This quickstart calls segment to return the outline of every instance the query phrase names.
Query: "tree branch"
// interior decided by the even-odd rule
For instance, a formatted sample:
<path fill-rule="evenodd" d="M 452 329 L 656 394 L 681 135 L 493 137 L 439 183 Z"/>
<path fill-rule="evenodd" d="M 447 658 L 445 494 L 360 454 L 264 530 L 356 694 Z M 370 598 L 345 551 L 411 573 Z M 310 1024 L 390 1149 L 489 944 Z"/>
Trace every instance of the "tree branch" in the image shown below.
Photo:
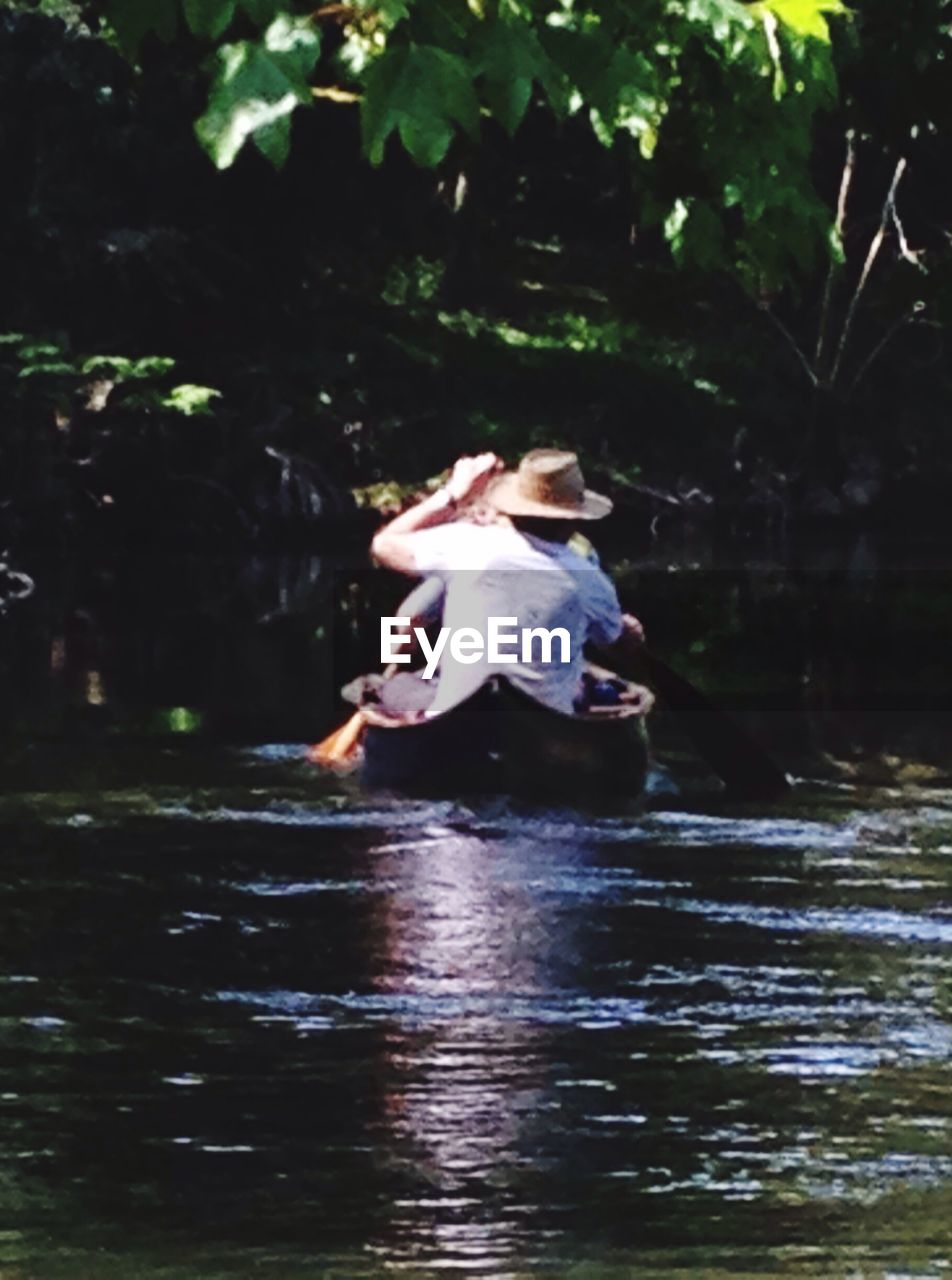
<path fill-rule="evenodd" d="M 910 312 L 902 316 L 891 325 L 883 337 L 874 346 L 867 357 L 860 366 L 849 387 L 848 396 L 852 396 L 876 360 L 898 331 L 906 325 L 915 321 L 916 317 L 923 308 L 918 303 Z"/>
<path fill-rule="evenodd" d="M 771 309 L 768 305 L 762 303 L 760 309 L 767 315 L 789 346 L 798 360 L 812 386 L 817 387 L 819 380 L 815 369 L 789 329 Z"/>
<path fill-rule="evenodd" d="M 821 307 L 814 361 L 814 367 L 819 376 L 823 366 L 835 281 L 840 263 L 831 259 L 826 279 Z M 847 148 L 838 196 L 835 230 L 839 243 L 843 242 L 848 196 L 854 174 L 856 158 L 855 133 L 852 129 L 846 133 Z"/>
<path fill-rule="evenodd" d="M 901 256 L 923 273 L 927 273 L 927 269 L 920 259 L 921 250 L 911 250 L 906 238 L 904 229 L 898 214 L 898 210 L 894 199 L 892 206 L 891 214 L 898 241 Z"/>
<path fill-rule="evenodd" d="M 830 377 L 830 384 L 835 383 L 839 373 L 857 308 L 886 235 L 886 231 L 894 209 L 896 191 L 907 166 L 906 157 L 901 157 L 896 166 L 883 208 L 879 226 L 871 242 L 860 278 L 850 304 L 840 337 L 837 349 L 836 357 Z"/>

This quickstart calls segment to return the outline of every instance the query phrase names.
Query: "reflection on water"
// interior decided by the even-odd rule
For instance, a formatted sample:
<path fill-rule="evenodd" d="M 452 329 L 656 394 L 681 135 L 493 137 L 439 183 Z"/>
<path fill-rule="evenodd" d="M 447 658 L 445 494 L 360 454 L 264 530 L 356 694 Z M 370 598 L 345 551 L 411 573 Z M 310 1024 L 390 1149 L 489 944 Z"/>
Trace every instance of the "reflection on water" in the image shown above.
<path fill-rule="evenodd" d="M 804 790 L 777 814 L 661 812 L 611 818 L 486 803 L 367 801 L 315 786 L 288 749 L 260 753 L 152 756 L 165 782 L 147 794 L 123 781 L 131 760 L 98 757 L 102 796 L 24 793 L 1 799 L 4 984 L 0 988 L 0 1274 L 19 1277 L 428 1274 L 665 1275 L 941 1275 L 949 1254 L 952 1189 L 949 1131 L 952 797 Z"/>
<path fill-rule="evenodd" d="M 547 1070 L 548 1027 L 530 1013 L 552 991 L 571 982 L 574 920 L 560 920 L 557 901 L 544 893 L 533 869 L 545 849 L 520 841 L 493 850 L 482 837 L 439 827 L 417 841 L 390 842 L 376 848 L 373 884 L 379 895 L 374 987 L 387 995 L 395 1016 L 387 1040 L 384 1069 L 389 1082 L 380 1142 L 400 1154 L 418 1189 L 394 1202 L 393 1216 L 373 1250 L 392 1265 L 472 1264 L 503 1270 L 517 1266 L 527 1207 L 513 1191 L 522 1163 L 532 1163 L 527 1150 L 532 1123 L 555 1105 Z"/>

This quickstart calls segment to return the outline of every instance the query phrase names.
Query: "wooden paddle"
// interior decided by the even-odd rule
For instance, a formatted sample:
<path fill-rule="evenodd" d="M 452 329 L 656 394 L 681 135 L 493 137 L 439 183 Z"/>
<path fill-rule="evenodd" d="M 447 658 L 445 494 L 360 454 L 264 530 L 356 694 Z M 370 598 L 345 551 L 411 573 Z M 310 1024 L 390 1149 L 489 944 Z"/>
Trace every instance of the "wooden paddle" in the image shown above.
<path fill-rule="evenodd" d="M 639 673 L 675 714 L 700 755 L 723 782 L 732 798 L 758 800 L 778 798 L 790 790 L 790 782 L 787 776 L 771 758 L 734 719 L 685 678 L 676 672 L 661 659 L 642 645 L 631 658 L 640 669 Z"/>
<path fill-rule="evenodd" d="M 323 766 L 340 766 L 349 763 L 357 751 L 365 722 L 362 710 L 358 708 L 345 723 L 320 742 L 314 745 L 308 750 L 307 757 L 311 762 Z"/>
<path fill-rule="evenodd" d="M 366 718 L 362 709 L 358 708 L 345 723 L 318 743 L 309 748 L 307 755 L 308 761 L 326 767 L 344 767 L 352 762 L 358 751 L 366 722 Z M 383 679 L 387 680 L 397 671 L 398 667 L 395 663 L 388 666 L 383 673 Z"/>
<path fill-rule="evenodd" d="M 358 751 L 366 722 L 363 712 L 359 708 L 346 722 L 320 742 L 311 747 L 307 754 L 309 761 L 322 766 L 343 767 L 350 764 Z M 425 625 L 440 615 L 444 586 L 437 578 L 429 577 L 422 580 L 399 607 L 400 616 L 409 616 L 411 637 L 416 626 Z M 384 670 L 383 679 L 388 680 L 398 671 L 398 664 L 392 663 Z"/>

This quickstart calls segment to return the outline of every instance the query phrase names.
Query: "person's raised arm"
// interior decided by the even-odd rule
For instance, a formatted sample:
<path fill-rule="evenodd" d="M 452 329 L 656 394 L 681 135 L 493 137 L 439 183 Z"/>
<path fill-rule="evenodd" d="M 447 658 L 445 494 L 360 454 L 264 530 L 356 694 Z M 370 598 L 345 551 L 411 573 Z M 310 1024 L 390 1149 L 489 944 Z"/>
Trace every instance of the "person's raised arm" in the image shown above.
<path fill-rule="evenodd" d="M 474 500 L 483 492 L 494 473 L 499 470 L 501 463 L 494 453 L 485 453 L 474 457 L 462 457 L 455 463 L 450 478 L 442 488 L 393 520 L 376 534 L 371 545 L 372 554 L 381 565 L 399 572 L 414 575 L 420 572 L 414 556 L 412 534 L 455 519 L 458 508 Z"/>

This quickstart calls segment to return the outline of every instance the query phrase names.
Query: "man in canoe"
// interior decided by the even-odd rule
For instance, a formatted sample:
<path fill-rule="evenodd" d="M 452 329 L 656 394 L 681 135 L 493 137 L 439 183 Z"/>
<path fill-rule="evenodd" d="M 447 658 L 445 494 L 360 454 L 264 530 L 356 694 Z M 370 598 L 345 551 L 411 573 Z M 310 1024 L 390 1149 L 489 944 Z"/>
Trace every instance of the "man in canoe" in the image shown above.
<path fill-rule="evenodd" d="M 387 524 L 374 538 L 371 551 L 381 565 L 418 578 L 437 579 L 437 595 L 443 594 L 443 625 L 451 632 L 469 628 L 485 636 L 491 619 L 509 619 L 520 633 L 539 629 L 567 634 L 570 642 L 557 660 L 541 643 L 528 652 L 515 646 L 501 663 L 492 661 L 490 654 L 462 657 L 443 650 L 437 687 L 425 714 L 433 717 L 464 702 L 492 676 L 499 675 L 541 703 L 569 715 L 578 708 L 583 689 L 584 647 L 594 644 L 608 659 L 628 655 L 644 641 L 639 620 L 622 612 L 614 586 L 593 557 L 584 555 L 569 544 L 574 535 L 610 514 L 611 500 L 586 488 L 576 454 L 556 449 L 536 449 L 525 455 L 515 471 L 505 471 L 494 453 L 458 459 L 445 486 Z M 478 503 L 489 509 L 494 518 L 478 522 L 461 517 Z"/>

